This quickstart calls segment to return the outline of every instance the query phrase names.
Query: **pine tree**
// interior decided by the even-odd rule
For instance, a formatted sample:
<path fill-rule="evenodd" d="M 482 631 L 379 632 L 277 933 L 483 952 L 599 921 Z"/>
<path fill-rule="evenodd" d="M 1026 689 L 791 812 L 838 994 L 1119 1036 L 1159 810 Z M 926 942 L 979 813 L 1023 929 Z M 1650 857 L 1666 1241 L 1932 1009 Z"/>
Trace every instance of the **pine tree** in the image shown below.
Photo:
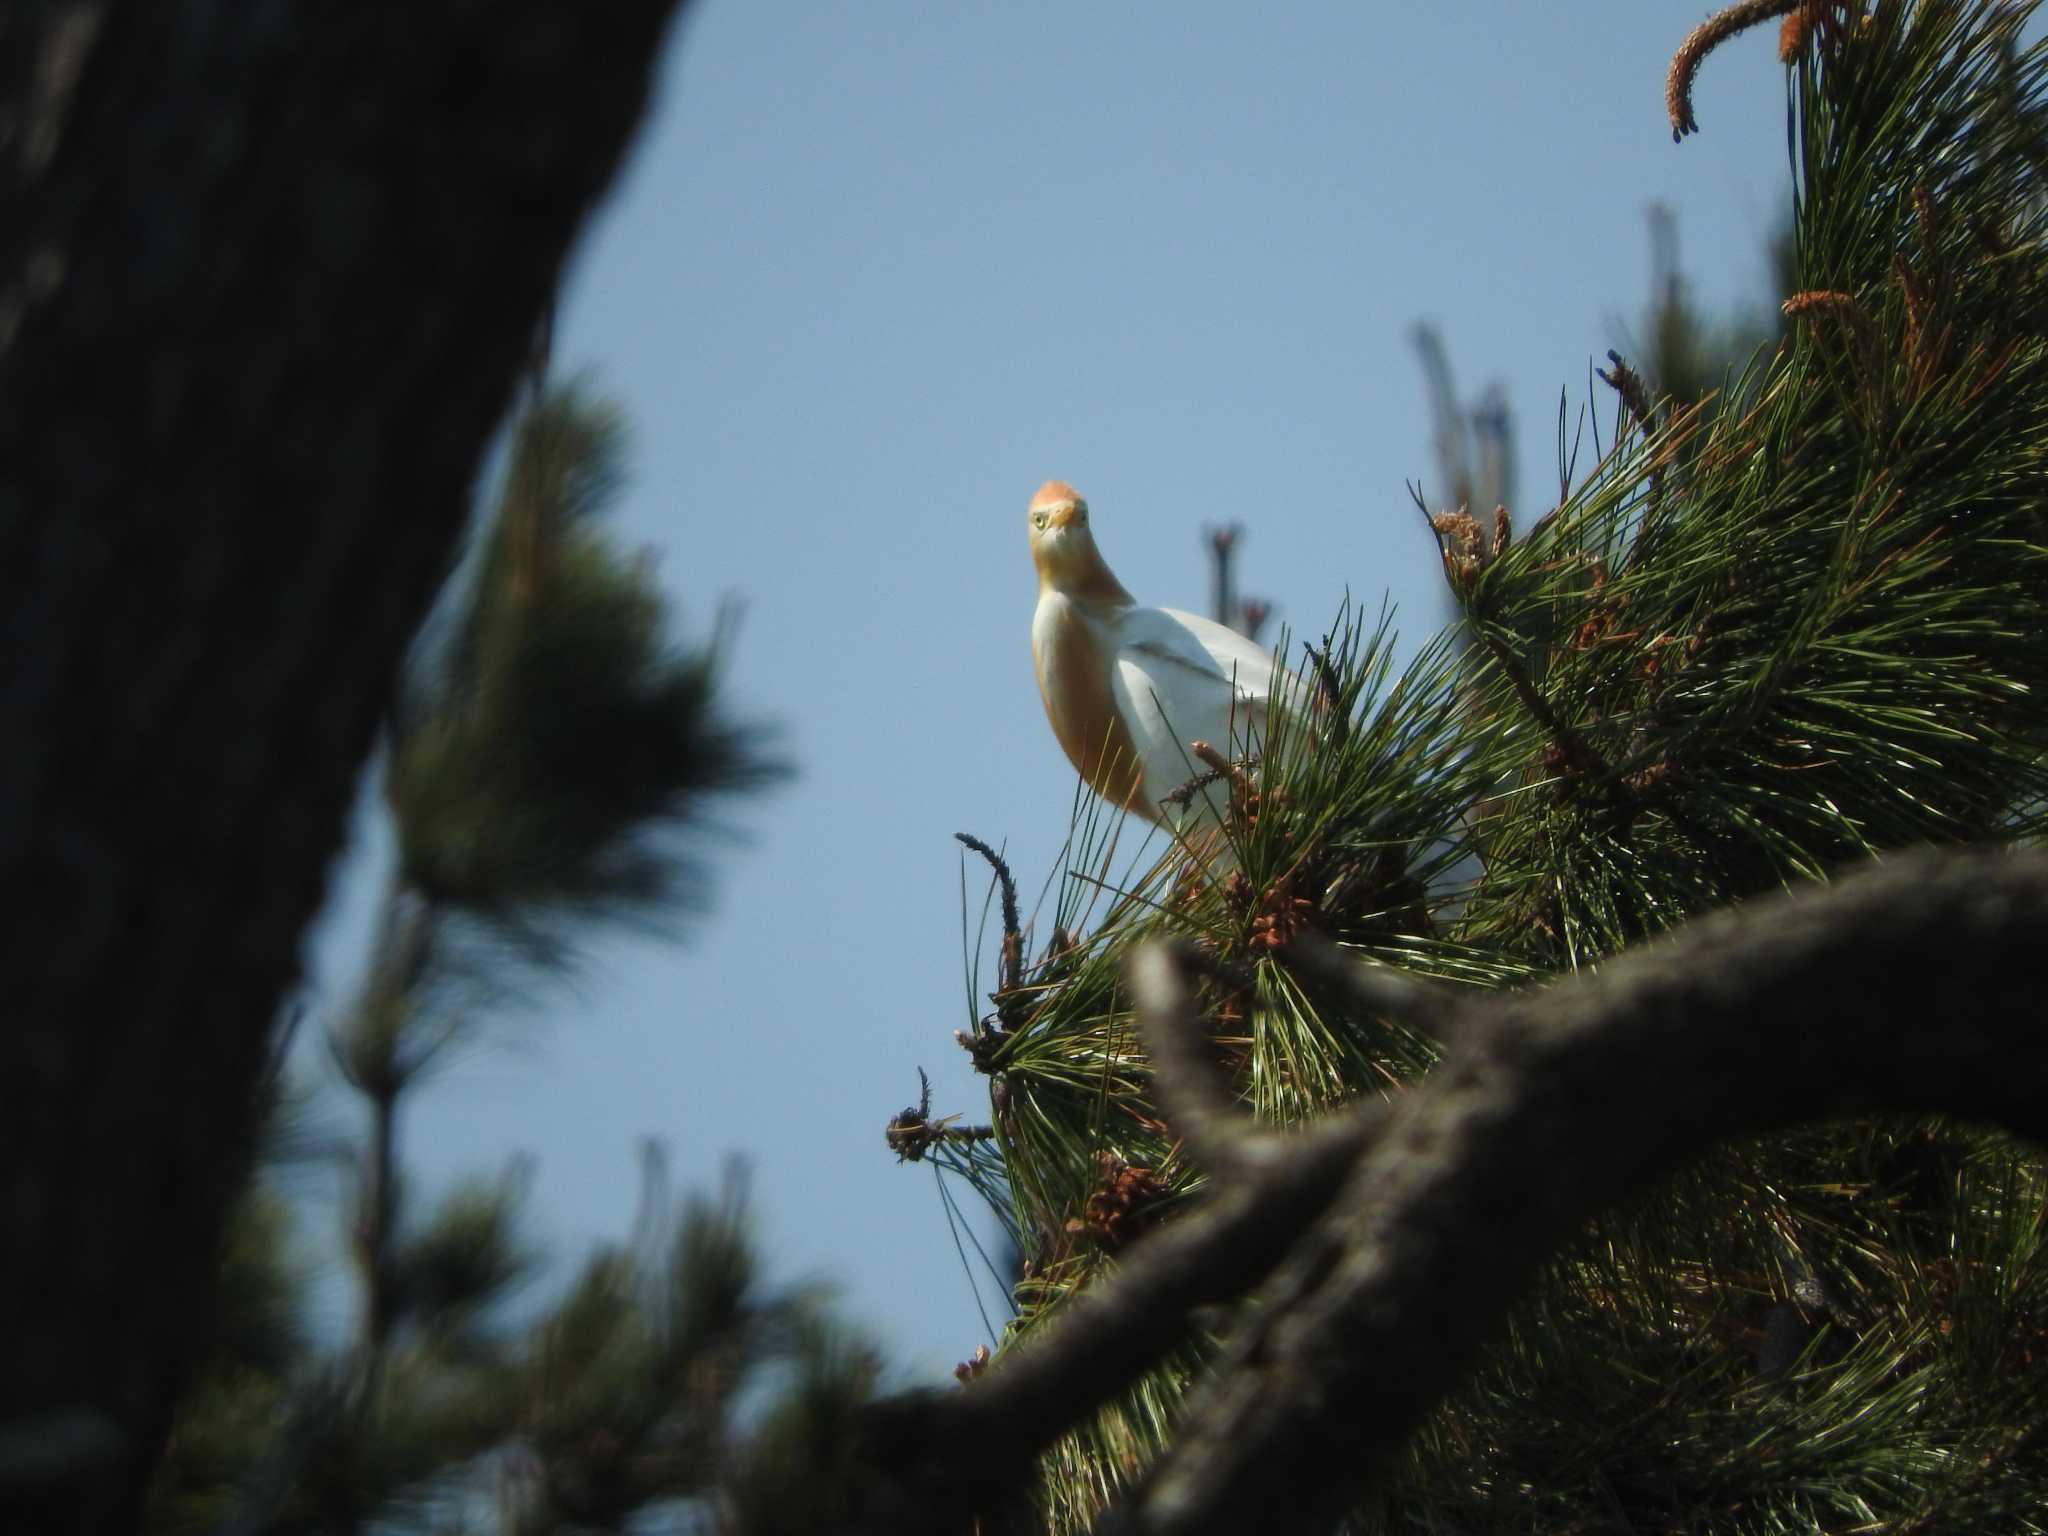
<path fill-rule="evenodd" d="M 427 628 L 400 691 L 382 783 L 399 846 L 362 987 L 333 1027 L 328 1052 L 359 1111 L 349 1238 L 358 1315 L 341 1350 L 322 1354 L 290 1331 L 294 1294 L 280 1246 L 278 1194 L 264 1182 L 252 1189 L 221 1280 L 237 1327 L 211 1349 L 209 1367 L 181 1409 L 152 1503 L 156 1530 L 341 1531 L 433 1522 L 488 1482 L 500 1536 L 562 1528 L 618 1529 L 650 1503 L 705 1494 L 729 1455 L 732 1403 L 770 1363 L 808 1362 L 836 1348 L 809 1297 L 764 1285 L 736 1180 L 716 1199 L 673 1200 L 658 1152 L 648 1150 L 640 1220 L 631 1242 L 591 1254 L 564 1296 L 524 1328 L 506 1322 L 503 1304 L 531 1275 L 518 1169 L 460 1184 L 427 1210 L 407 1194 L 400 1130 L 414 1089 L 505 1006 L 545 999 L 528 986 L 573 960 L 575 939 L 592 919 L 665 927 L 705 900 L 708 876 L 693 848 L 713 804 L 768 787 L 788 773 L 761 726 L 732 718 L 718 687 L 723 637 L 677 648 L 649 564 L 613 549 L 600 520 L 623 482 L 623 424 L 615 408 L 574 385 L 536 389 L 514 428 L 497 501 L 438 621 Z"/>
<path fill-rule="evenodd" d="M 1481 1531 L 2048 1530 L 2048 1183 L 2035 1148 L 2046 1063 L 2032 1033 L 2044 967 L 2043 877 L 2033 856 L 2048 779 L 2048 199 L 2048 52 L 2020 35 L 2035 7 L 1970 0 L 1881 0 L 1873 6 L 1749 1 L 1701 26 L 1672 65 L 1673 136 L 1693 129 L 1689 80 L 1715 43 L 1779 17 L 1791 91 L 1793 208 L 1784 329 L 1710 389 L 1665 345 L 1649 385 L 1617 358 L 1609 420 L 1568 455 L 1564 501 L 1517 534 L 1507 509 L 1463 507 L 1431 516 L 1460 623 L 1399 669 L 1386 623 L 1348 613 L 1299 662 L 1323 695 L 1313 718 L 1282 721 L 1232 778 L 1228 875 L 1205 871 L 1195 844 L 1119 870 L 1107 815 L 1082 805 L 1045 938 L 1006 920 L 991 1013 L 967 1043 L 993 1088 L 986 1129 L 900 1116 L 890 1138 L 982 1190 L 1027 1260 L 1006 1345 L 957 1397 L 900 1398 L 873 1418 L 867 1529 L 943 1529 L 964 1510 L 999 1511 L 1035 1465 L 1036 1527 L 1078 1532 L 1115 1504 L 1119 1530 L 1314 1529 Z M 1973 859 L 1904 852 L 1929 844 L 1999 849 Z"/>

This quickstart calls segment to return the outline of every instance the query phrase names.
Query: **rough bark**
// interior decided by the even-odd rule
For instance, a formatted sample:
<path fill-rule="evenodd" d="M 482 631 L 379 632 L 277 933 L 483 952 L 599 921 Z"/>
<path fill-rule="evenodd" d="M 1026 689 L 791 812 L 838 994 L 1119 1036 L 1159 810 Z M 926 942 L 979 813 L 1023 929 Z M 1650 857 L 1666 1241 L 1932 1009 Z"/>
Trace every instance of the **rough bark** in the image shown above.
<path fill-rule="evenodd" d="M 858 1529 L 875 1532 L 954 1531 L 974 1511 L 999 1507 L 1028 1476 L 1031 1458 L 1195 1332 L 1200 1309 L 1267 1283 L 1157 1468 L 1100 1529 L 1124 1533 L 1323 1530 L 1457 1380 L 1536 1264 L 1600 1211 L 1649 1186 L 1718 1140 L 1851 1113 L 1922 1111 L 1986 1117 L 2040 1138 L 2048 1062 L 2040 999 L 2048 990 L 2048 856 L 1981 851 L 1907 855 L 1839 884 L 1712 914 L 1588 974 L 1506 997 L 1423 989 L 1380 969 L 1345 966 L 1360 1009 L 1392 1014 L 1450 1044 L 1446 1059 L 1394 1107 L 1362 1106 L 1289 1138 L 1228 1124 L 1201 1055 L 1176 1045 L 1203 1027 L 1160 952 L 1133 973 L 1162 1104 L 1198 1127 L 1189 1145 L 1213 1162 L 1214 1198 L 1136 1246 L 1115 1275 L 1075 1297 L 1058 1320 L 960 1394 L 910 1394 L 877 1405 L 870 1417 L 872 1472 Z M 1327 973 L 1331 957 L 1301 957 Z"/>
<path fill-rule="evenodd" d="M 1236 1340 L 1148 1484 L 1107 1529 L 1159 1535 L 1256 1528 L 1274 1532 L 1322 1530 L 1455 1384 L 1538 1263 L 1596 1214 L 1651 1186 L 1720 1140 L 1854 1113 L 1944 1112 L 2033 1127 L 2048 1081 L 2048 1032 L 2041 1028 L 2041 999 L 2048 986 L 2048 861 L 2040 856 L 1982 852 L 1910 855 L 1832 888 L 1718 912 L 1572 981 L 1465 1008 L 1455 1049 L 1358 1160 L 1347 1185 L 1261 1292 L 1257 1321 Z"/>
<path fill-rule="evenodd" d="M 641 113 L 675 0 L 576 6 L 541 0 L 417 0 L 409 5 L 44 4 L 0 15 L 0 835 L 0 970 L 11 995 L 0 1047 L 0 1301 L 9 1358 L 0 1376 L 0 1528 L 20 1530 L 129 1530 L 205 1305 L 222 1212 L 246 1166 L 255 1081 L 402 654 L 451 561 L 480 453 L 506 403 L 579 221 L 612 176 Z"/>

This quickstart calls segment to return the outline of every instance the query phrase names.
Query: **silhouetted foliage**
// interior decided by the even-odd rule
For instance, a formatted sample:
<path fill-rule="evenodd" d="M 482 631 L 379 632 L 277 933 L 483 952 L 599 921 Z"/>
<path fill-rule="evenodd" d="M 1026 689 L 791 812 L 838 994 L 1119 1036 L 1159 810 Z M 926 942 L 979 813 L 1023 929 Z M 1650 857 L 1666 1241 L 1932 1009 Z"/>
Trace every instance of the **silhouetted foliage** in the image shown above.
<path fill-rule="evenodd" d="M 703 901 L 706 872 L 687 839 L 705 830 L 710 800 L 759 791 L 787 775 L 758 725 L 732 720 L 718 690 L 719 641 L 677 649 L 648 562 L 613 551 L 598 521 L 623 484 L 623 426 L 613 408 L 575 387 L 540 390 L 515 426 L 499 496 L 447 613 L 419 649 L 401 696 L 384 783 L 400 847 L 361 990 L 331 1036 L 329 1053 L 362 1110 L 349 1241 L 359 1306 L 353 1335 L 339 1352 L 273 1348 L 254 1375 L 225 1339 L 203 1387 L 183 1408 L 155 1507 L 160 1529 L 188 1529 L 200 1515 L 239 1531 L 355 1531 L 370 1523 L 431 1523 L 487 1476 L 505 1530 L 618 1529 L 649 1504 L 707 1492 L 726 1453 L 733 1400 L 770 1362 L 803 1358 L 816 1329 L 806 1297 L 771 1293 L 759 1279 L 737 1183 L 717 1203 L 689 1199 L 675 1220 L 659 1160 L 650 1154 L 641 1230 L 633 1245 L 592 1255 L 562 1301 L 529 1326 L 509 1322 L 505 1305 L 529 1277 L 536 1254 L 522 1230 L 523 1171 L 462 1182 L 424 1210 L 408 1194 L 399 1137 L 409 1091 L 448 1049 L 570 956 L 579 927 L 596 917 L 656 925 Z M 234 1303 L 237 1276 L 272 1277 L 268 1308 L 289 1318 L 274 1225 L 231 1253 L 224 1285 Z M 252 1213 L 276 1208 L 259 1187 Z"/>

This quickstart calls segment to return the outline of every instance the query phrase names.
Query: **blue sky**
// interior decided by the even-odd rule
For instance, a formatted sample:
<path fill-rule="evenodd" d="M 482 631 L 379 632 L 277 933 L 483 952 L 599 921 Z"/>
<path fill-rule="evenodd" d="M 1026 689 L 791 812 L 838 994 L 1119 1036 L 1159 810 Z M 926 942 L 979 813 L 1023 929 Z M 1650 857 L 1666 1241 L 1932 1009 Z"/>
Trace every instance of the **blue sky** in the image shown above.
<path fill-rule="evenodd" d="M 1083 490 L 1108 562 L 1141 602 L 1206 607 L 1205 524 L 1243 523 L 1240 583 L 1304 633 L 1323 629 L 1345 597 L 1393 604 L 1411 647 L 1440 621 L 1439 569 L 1403 485 L 1435 474 L 1412 325 L 1440 325 L 1466 396 L 1498 379 L 1519 428 L 1522 526 L 1554 502 L 1559 390 L 1578 408 L 1589 372 L 1646 300 L 1649 205 L 1673 208 L 1694 293 L 1710 311 L 1764 301 L 1764 241 L 1788 205 L 1783 74 L 1767 27 L 1713 56 L 1695 97 L 1703 134 L 1675 148 L 1660 107 L 1665 63 L 1702 10 L 1696 3 L 1305 5 L 701 0 L 664 62 L 659 102 L 622 184 L 586 233 L 562 303 L 555 357 L 621 401 L 634 424 L 633 482 L 615 521 L 622 542 L 651 547 L 687 629 L 701 630 L 724 595 L 745 601 L 729 689 L 739 711 L 780 723 L 801 779 L 735 816 L 747 838 L 717 853 L 714 908 L 681 946 L 614 934 L 592 943 L 581 976 L 497 1027 L 413 1101 L 404 1150 L 425 1189 L 532 1154 L 534 1231 L 565 1259 L 626 1230 L 637 1193 L 634 1142 L 662 1137 L 678 1183 L 710 1182 L 728 1153 L 744 1153 L 778 1274 L 827 1277 L 908 1375 L 942 1372 L 984 1337 L 928 1171 L 894 1164 L 880 1130 L 930 1070 L 937 1109 L 986 1118 L 986 1090 L 950 1037 L 964 1022 L 958 829 L 1007 845 L 1029 899 L 1054 864 L 1074 784 L 1041 713 L 1030 670 L 1025 501 L 1050 476 Z M 313 940 L 312 1020 L 346 1001 L 388 840 L 366 810 Z"/>

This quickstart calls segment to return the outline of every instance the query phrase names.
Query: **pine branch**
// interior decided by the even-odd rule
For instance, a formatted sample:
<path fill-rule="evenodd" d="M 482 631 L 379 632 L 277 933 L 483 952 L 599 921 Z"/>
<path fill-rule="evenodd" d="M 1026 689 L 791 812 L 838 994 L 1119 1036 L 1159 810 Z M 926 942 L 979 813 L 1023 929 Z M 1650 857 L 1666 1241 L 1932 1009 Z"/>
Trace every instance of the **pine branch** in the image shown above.
<path fill-rule="evenodd" d="M 1018 900 L 1013 876 L 1006 861 L 986 842 L 970 834 L 955 833 L 956 840 L 980 856 L 988 863 L 1000 886 L 1002 929 L 999 975 L 999 994 L 1013 994 L 1021 984 L 1022 958 L 1022 939 Z M 1014 1008 L 1014 999 L 997 1004 L 1002 1011 Z M 1006 1027 L 1012 1021 L 1005 1016 Z"/>
<path fill-rule="evenodd" d="M 1202 959 L 1192 946 L 1147 946 L 1131 958 L 1131 982 L 1137 995 L 1148 1000 L 1145 1017 L 1146 1045 L 1153 1065 L 1155 1095 L 1171 1129 L 1186 1145 L 1198 1164 L 1213 1177 L 1241 1178 L 1282 1154 L 1283 1138 L 1258 1129 L 1223 1086 L 1218 1068 L 1205 1050 L 1212 1033 L 1196 1012 L 1185 972 Z"/>
<path fill-rule="evenodd" d="M 1113 1280 L 1084 1290 L 1065 1304 L 1053 1332 L 997 1359 L 968 1394 L 919 1393 L 878 1402 L 868 1418 L 864 1459 L 874 1471 L 862 1490 L 863 1518 L 853 1529 L 881 1533 L 952 1532 L 959 1516 L 1006 1497 L 1028 1477 L 1032 1458 L 1079 1418 L 1126 1387 L 1192 1334 L 1202 1309 L 1233 1300 L 1270 1273 L 1292 1243 L 1333 1201 L 1376 1126 L 1369 1115 L 1352 1114 L 1304 1134 L 1258 1179 L 1221 1192 L 1212 1204 L 1147 1236 L 1124 1257 Z"/>
<path fill-rule="evenodd" d="M 1524 708 L 1549 738 L 1562 764 L 1597 788 L 1604 788 L 1625 797 L 1629 789 L 1616 778 L 1612 767 L 1599 752 L 1556 711 L 1504 637 L 1481 616 L 1475 615 L 1471 629 Z"/>
<path fill-rule="evenodd" d="M 920 1099 L 917 1105 L 907 1107 L 886 1124 L 884 1130 L 885 1143 L 896 1155 L 899 1162 L 920 1162 L 936 1148 L 947 1144 L 978 1143 L 993 1140 L 996 1134 L 992 1126 L 960 1126 L 953 1123 L 959 1118 L 958 1113 L 934 1119 L 931 1114 L 931 1087 L 928 1075 L 919 1067 Z"/>
<path fill-rule="evenodd" d="M 1136 1246 L 1115 1276 L 1076 1296 L 1048 1328 L 958 1396 L 917 1395 L 878 1405 L 869 1424 L 874 1469 L 861 1530 L 944 1531 L 963 1514 L 1001 1498 L 1060 1431 L 1125 1387 L 1191 1333 L 1197 1309 L 1238 1296 L 1278 1266 L 1279 1274 L 1161 1466 L 1104 1530 L 1317 1529 L 1393 1453 L 1466 1366 L 1490 1322 L 1517 1294 L 1540 1259 L 1588 1219 L 1724 1138 L 1856 1112 L 1927 1111 L 2025 1122 L 2048 1088 L 2048 1043 L 2035 1024 L 2048 977 L 2048 857 L 1971 851 L 1911 854 L 1839 883 L 1701 917 L 1670 939 L 1548 988 L 1502 998 L 1444 996 L 1431 1028 L 1456 1042 L 1453 1054 L 1395 1110 L 1350 1109 L 1298 1136 L 1285 1156 L 1221 1181 L 1213 1200 Z M 1185 1028 L 1175 997 L 1153 985 L 1144 1003 L 1149 1029 Z"/>
<path fill-rule="evenodd" d="M 1824 893 L 1805 892 L 1711 915 L 1589 977 L 1497 1002 L 1474 1003 L 1462 1046 L 1416 1093 L 1355 1169 L 1342 1197 L 1296 1249 L 1162 1463 L 1113 1528 L 1152 1534 L 1246 1528 L 1315 1530 L 1401 1444 L 1458 1374 L 1540 1258 L 1595 1213 L 1646 1187 L 1720 1139 L 1851 1113 L 1914 1111 L 2009 1119 L 2032 1115 L 2048 1085 L 2048 1040 L 2038 1028 L 2039 999 L 2048 988 L 2048 859 L 1978 852 L 1909 855 Z"/>
<path fill-rule="evenodd" d="M 1595 369 L 1596 376 L 1615 390 L 1642 432 L 1649 434 L 1655 431 L 1657 425 L 1654 408 L 1648 389 L 1641 376 L 1617 351 L 1610 349 L 1607 354 L 1613 372 Z"/>
<path fill-rule="evenodd" d="M 1814 0 L 1739 0 L 1700 24 L 1685 38 L 1670 64 L 1666 81 L 1666 107 L 1674 144 L 1688 134 L 1700 131 L 1691 102 L 1693 80 L 1705 57 L 1722 43 L 1755 25 L 1813 5 Z"/>
<path fill-rule="evenodd" d="M 1160 1174 L 1175 1232 L 1246 1181 L 1229 1170 L 1274 1127 L 1382 1092 L 1424 1100 L 1447 1070 L 1432 1045 L 1449 1031 L 1453 1061 L 1495 1027 L 1471 996 L 1377 1008 L 1313 966 L 1300 934 L 1319 930 L 1396 971 L 1498 987 L 1601 964 L 1694 915 L 1894 848 L 2033 838 L 2044 824 L 2041 426 L 2048 403 L 2038 163 L 2011 143 L 2040 115 L 2048 51 L 2014 35 L 2027 9 L 1960 0 L 1887 0 L 1873 7 L 1805 6 L 1795 29 L 1793 259 L 1773 293 L 1803 312 L 1737 370 L 1703 356 L 1669 262 L 1651 372 L 1666 397 L 1677 357 L 1691 381 L 1656 433 L 1622 432 L 1583 479 L 1569 469 L 1559 509 L 1511 545 L 1461 510 L 1431 518 L 1452 587 L 1498 644 L 1460 650 L 1456 667 L 1339 678 L 1363 709 L 1352 741 L 1318 729 L 1317 752 L 1268 754 L 1232 881 L 1149 880 L 1076 964 L 1043 972 L 1002 1065 L 999 1198 L 1031 1261 L 1018 1334 L 974 1388 L 994 1393 L 1084 1299 L 1129 1277 L 1146 1253 L 1067 1241 L 1097 1202 L 1103 1156 Z M 1355 1515 L 1361 1530 L 1601 1527 L 1714 1529 L 1764 1510 L 1786 1531 L 1906 1516 L 1946 1474 L 2005 1443 L 2033 1410 L 2002 1395 L 2048 1294 L 2048 1257 L 2035 1261 L 2039 1173 L 1993 1134 L 1956 1130 L 1982 1187 L 1928 1173 L 1909 1213 L 1889 1204 L 1895 1122 L 1855 1120 L 1722 1146 L 1565 1244 L 1513 1312 L 1507 1341 L 1435 1412 Z M 1046 1519 L 1061 1534 L 1079 1530 L 1178 1434 L 1209 1348 L 1177 1340 L 1075 1417 L 1039 1461 Z M 1135 1049 L 1121 959 L 1163 929 L 1244 973 L 1213 986 L 1214 1019 Z M 1240 1318 L 1274 1318 L 1267 1353 L 1230 1370 L 1247 1399 L 1272 1390 L 1289 1349 L 1311 1350 L 1304 1298 L 1248 1307 Z M 1956 1490 L 1978 1510 L 2024 1496 L 2031 1462 Z M 1808 1314 L 1814 1285 L 1850 1297 L 1855 1313 Z M 1783 1412 L 1765 1442 L 1752 1425 L 1757 1387 Z M 1753 1070 L 1781 1075 L 1784 1050 L 1770 1049 Z M 1517 1488 L 1541 1508 L 1509 1512 Z"/>

